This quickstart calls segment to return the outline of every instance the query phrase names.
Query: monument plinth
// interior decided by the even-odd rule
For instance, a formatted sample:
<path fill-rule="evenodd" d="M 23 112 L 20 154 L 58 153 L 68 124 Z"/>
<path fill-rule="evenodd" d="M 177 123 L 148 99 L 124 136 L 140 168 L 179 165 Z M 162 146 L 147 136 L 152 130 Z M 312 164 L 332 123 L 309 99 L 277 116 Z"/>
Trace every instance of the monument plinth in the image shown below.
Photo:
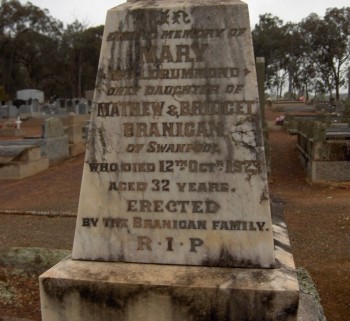
<path fill-rule="evenodd" d="M 260 320 L 264 314 L 267 320 L 294 320 L 297 300 L 297 287 L 295 275 L 281 282 L 284 274 L 293 270 L 293 262 L 281 255 L 282 262 L 276 262 L 274 246 L 255 66 L 247 5 L 236 0 L 212 1 L 145 1 L 129 2 L 108 11 L 99 64 L 88 144 L 84 168 L 72 257 L 41 277 L 42 304 L 48 320 L 67 320 L 62 317 L 55 319 L 53 312 L 63 305 L 67 310 L 60 315 L 74 315 L 74 306 L 66 304 L 78 300 L 81 310 L 75 320 L 95 320 L 97 314 L 105 320 L 175 320 Z M 273 307 L 265 307 L 266 296 L 279 291 L 279 298 L 268 300 Z M 201 319 L 201 306 L 211 306 L 213 317 L 205 310 Z M 198 272 L 204 282 L 191 282 Z M 221 301 L 212 300 L 219 289 Z M 156 305 L 158 299 L 164 303 L 164 309 Z M 248 308 L 238 311 L 241 304 L 246 304 Z"/>

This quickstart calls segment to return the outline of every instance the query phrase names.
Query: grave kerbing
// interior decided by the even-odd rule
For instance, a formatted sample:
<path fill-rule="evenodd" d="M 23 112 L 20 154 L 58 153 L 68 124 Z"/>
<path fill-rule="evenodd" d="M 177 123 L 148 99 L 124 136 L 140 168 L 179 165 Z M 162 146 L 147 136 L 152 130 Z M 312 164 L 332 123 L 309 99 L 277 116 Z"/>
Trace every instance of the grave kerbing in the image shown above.
<path fill-rule="evenodd" d="M 84 171 L 72 259 L 109 261 L 243 267 L 274 267 L 272 230 L 256 76 L 247 5 L 238 1 L 206 2 L 206 5 L 189 1 L 178 4 L 174 1 L 148 2 L 138 1 L 110 10 L 107 17 L 99 66 L 90 134 Z"/>

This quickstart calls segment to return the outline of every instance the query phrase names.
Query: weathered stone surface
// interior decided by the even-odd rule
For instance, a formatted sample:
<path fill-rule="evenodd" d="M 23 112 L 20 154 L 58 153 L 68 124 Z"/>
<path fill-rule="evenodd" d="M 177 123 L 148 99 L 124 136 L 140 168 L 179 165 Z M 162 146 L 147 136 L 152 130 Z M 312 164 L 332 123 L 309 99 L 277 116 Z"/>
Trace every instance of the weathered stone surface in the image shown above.
<path fill-rule="evenodd" d="M 317 161 L 311 160 L 307 168 L 308 172 L 308 176 L 312 182 L 319 183 L 330 181 L 337 182 L 350 182 L 350 161 Z"/>
<path fill-rule="evenodd" d="M 97 319 L 107 321 L 219 321 L 240 321 L 244 320 L 257 321 L 296 321 L 299 296 L 299 288 L 285 224 L 278 217 L 274 226 L 276 247 L 275 251 L 278 267 L 274 269 L 253 269 L 181 266 L 100 262 L 85 262 L 68 259 L 61 262 L 40 276 L 41 305 L 43 321 L 92 321 Z M 310 314 L 303 310 L 303 320 L 311 321 Z"/>
<path fill-rule="evenodd" d="M 81 143 L 70 144 L 69 147 L 69 155 L 74 157 L 75 156 L 79 155 L 85 152 L 86 148 L 86 146 L 85 142 L 79 142 Z"/>
<path fill-rule="evenodd" d="M 0 166 L 0 179 L 20 179 L 31 176 L 45 170 L 49 167 L 49 159 L 46 157 L 38 159 L 25 162 L 11 162 L 7 164 Z"/>
<path fill-rule="evenodd" d="M 66 136 L 62 136 L 60 137 L 56 137 L 44 139 L 42 145 L 42 151 L 43 155 L 47 155 L 50 159 L 50 163 L 53 164 L 61 161 L 69 157 L 69 148 L 68 137 Z"/>
<path fill-rule="evenodd" d="M 69 126 L 67 131 L 69 144 L 70 143 L 73 144 L 82 142 L 83 140 L 83 130 L 82 125 L 72 125 L 70 126 Z"/>
<path fill-rule="evenodd" d="M 95 102 L 89 136 L 73 251 L 73 259 L 196 265 L 250 267 L 272 267 L 274 263 L 272 230 L 256 76 L 247 5 L 237 0 L 213 1 L 155 1 L 129 2 L 108 11 L 95 92 Z"/>
<path fill-rule="evenodd" d="M 64 130 L 62 121 L 58 118 L 52 117 L 47 119 L 46 119 L 43 126 L 44 126 L 43 131 L 44 138 L 52 138 L 64 136 Z"/>
<path fill-rule="evenodd" d="M 63 118 L 62 121 L 64 125 L 64 126 L 79 125 L 83 126 L 85 123 L 85 122 L 90 120 L 90 115 L 79 115 L 71 114 L 66 117 Z"/>
<path fill-rule="evenodd" d="M 97 319 L 107 321 L 117 320 L 124 321 L 159 321 L 210 320 L 214 321 L 265 320 L 296 320 L 298 301 L 298 288 L 294 278 L 286 273 L 281 273 L 274 270 L 266 270 L 194 267 L 148 265 L 120 263 L 82 262 L 69 260 L 60 263 L 54 268 L 41 276 L 40 285 L 42 296 L 42 312 L 43 320 L 62 321 L 74 320 L 79 321 L 91 321 Z"/>
<path fill-rule="evenodd" d="M 22 136 L 22 131 L 21 129 L 11 128 L 3 128 L 1 129 L 0 130 L 0 136 L 5 137 L 18 137 Z"/>
<path fill-rule="evenodd" d="M 0 164 L 9 162 L 14 161 L 20 161 L 35 160 L 40 158 L 40 149 L 38 146 L 32 145 L 17 145 L 1 146 L 0 144 Z"/>

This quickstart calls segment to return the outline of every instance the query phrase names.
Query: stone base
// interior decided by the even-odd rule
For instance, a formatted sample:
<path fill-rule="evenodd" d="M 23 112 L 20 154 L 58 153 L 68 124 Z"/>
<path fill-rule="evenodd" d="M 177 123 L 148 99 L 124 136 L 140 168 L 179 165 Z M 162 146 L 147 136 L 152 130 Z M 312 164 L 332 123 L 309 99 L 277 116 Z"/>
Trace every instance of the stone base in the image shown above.
<path fill-rule="evenodd" d="M 22 130 L 21 130 L 14 128 L 9 128 L 5 129 L 1 129 L 0 132 L 0 136 L 5 137 L 21 137 L 22 135 Z"/>
<path fill-rule="evenodd" d="M 299 289 L 292 255 L 289 251 L 289 239 L 283 222 L 275 222 L 274 226 L 276 246 L 275 254 L 279 267 L 274 269 L 251 269 L 141 264 L 77 261 L 67 258 L 40 276 L 42 321 L 171 321 L 236 321 L 260 320 L 296 321 L 299 297 Z"/>
<path fill-rule="evenodd" d="M 43 140 L 42 153 L 47 156 L 48 156 L 50 161 L 50 165 L 53 165 L 60 162 L 61 161 L 67 159 L 69 156 L 69 150 L 68 137 L 66 136 L 60 136 L 62 137 L 58 137 L 48 138 Z"/>
<path fill-rule="evenodd" d="M 179 321 L 192 320 L 209 321 L 278 320 L 297 320 L 298 296 L 298 285 L 293 272 L 281 269 L 275 270 L 266 270 L 194 267 L 149 265 L 120 263 L 81 262 L 68 259 L 60 263 L 40 277 L 42 321 L 94 321 L 98 320 L 109 321 Z"/>
<path fill-rule="evenodd" d="M 310 160 L 308 166 L 307 171 L 311 182 L 320 183 L 324 183 L 328 181 L 335 182 L 350 182 L 350 161 L 318 161 Z"/>
<path fill-rule="evenodd" d="M 13 162 L 6 164 L 1 164 L 0 169 L 0 179 L 20 179 L 34 175 L 43 171 L 49 168 L 49 159 L 47 157 L 36 160 L 27 162 Z"/>

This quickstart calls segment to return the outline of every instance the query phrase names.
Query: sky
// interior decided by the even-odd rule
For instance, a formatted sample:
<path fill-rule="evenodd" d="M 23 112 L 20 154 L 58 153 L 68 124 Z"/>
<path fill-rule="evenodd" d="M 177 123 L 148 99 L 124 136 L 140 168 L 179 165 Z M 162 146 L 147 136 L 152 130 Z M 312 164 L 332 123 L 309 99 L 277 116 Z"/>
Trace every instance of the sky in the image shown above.
<path fill-rule="evenodd" d="M 299 22 L 313 12 L 323 17 L 327 8 L 332 7 L 342 8 L 350 6 L 349 0 L 243 0 L 249 5 L 250 18 L 252 28 L 259 20 L 259 15 L 270 13 L 286 22 Z M 51 16 L 62 21 L 66 24 L 72 23 L 76 19 L 88 27 L 104 24 L 107 10 L 125 2 L 122 0 L 37 0 L 30 0 L 31 3 L 43 9 L 45 8 L 49 10 Z M 21 3 L 26 3 L 26 0 L 20 0 Z"/>

